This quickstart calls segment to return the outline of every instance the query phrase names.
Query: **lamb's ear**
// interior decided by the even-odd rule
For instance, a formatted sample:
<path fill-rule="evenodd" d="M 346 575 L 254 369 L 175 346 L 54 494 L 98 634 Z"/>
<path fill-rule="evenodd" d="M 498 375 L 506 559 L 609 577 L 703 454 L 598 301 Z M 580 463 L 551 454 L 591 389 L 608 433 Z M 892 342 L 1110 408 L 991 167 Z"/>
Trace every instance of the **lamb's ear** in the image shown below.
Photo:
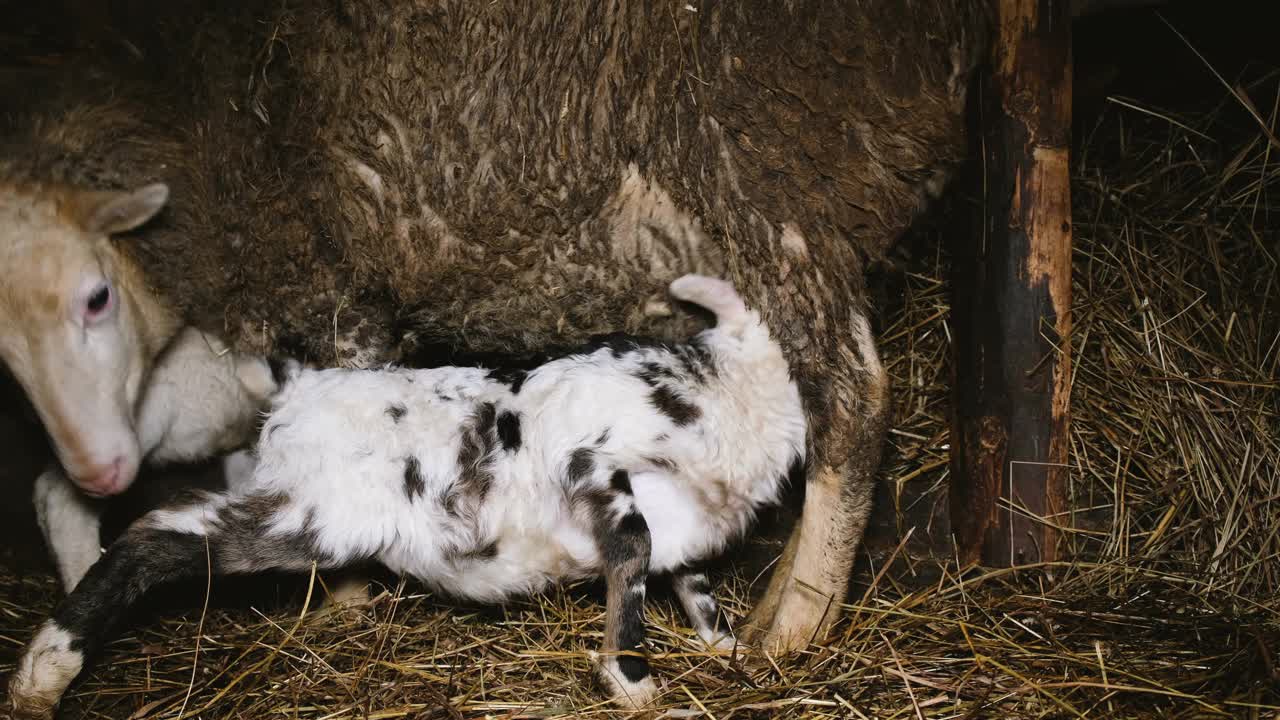
<path fill-rule="evenodd" d="M 73 213 L 83 229 L 90 233 L 111 235 L 135 229 L 153 218 L 166 204 L 169 194 L 168 186 L 163 183 L 153 183 L 129 192 L 88 192 L 78 194 L 73 200 Z"/>

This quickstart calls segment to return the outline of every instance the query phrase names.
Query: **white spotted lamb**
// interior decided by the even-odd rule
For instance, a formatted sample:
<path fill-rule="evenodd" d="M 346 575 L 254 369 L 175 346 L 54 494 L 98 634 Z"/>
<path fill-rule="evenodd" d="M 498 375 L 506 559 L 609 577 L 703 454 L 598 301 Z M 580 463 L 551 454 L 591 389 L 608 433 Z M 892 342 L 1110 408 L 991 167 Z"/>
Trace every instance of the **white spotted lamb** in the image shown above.
<path fill-rule="evenodd" d="M 653 573 L 672 573 L 676 593 L 702 639 L 722 649 L 735 643 L 697 566 L 747 531 L 759 508 L 777 500 L 789 474 L 803 465 L 806 447 L 805 409 L 783 353 L 756 311 L 748 310 L 731 283 L 690 274 L 671 283 L 671 294 L 715 312 L 717 325 L 678 345 L 616 335 L 527 371 L 474 368 L 350 370 L 292 368 L 272 403 L 257 446 L 257 463 L 250 477 L 226 493 L 205 493 L 183 505 L 157 509 L 130 526 L 42 627 L 20 660 L 9 687 L 17 716 L 49 718 L 65 690 L 123 613 L 156 582 L 204 571 L 207 541 L 216 574 L 340 568 L 373 560 L 452 596 L 491 603 L 570 580 L 604 576 L 607 587 L 607 623 L 599 670 L 616 701 L 631 708 L 647 703 L 657 692 L 643 649 L 646 578 Z"/>

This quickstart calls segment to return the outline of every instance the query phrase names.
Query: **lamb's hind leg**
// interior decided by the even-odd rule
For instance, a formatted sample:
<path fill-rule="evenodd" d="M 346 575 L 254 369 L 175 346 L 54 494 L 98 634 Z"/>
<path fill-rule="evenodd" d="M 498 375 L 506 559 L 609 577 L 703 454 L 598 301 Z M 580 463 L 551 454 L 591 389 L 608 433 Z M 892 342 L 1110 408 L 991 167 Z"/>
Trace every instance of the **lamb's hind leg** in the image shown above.
<path fill-rule="evenodd" d="M 628 471 L 599 467 L 578 497 L 585 501 L 592 519 L 593 534 L 603 560 L 607 591 L 607 615 L 604 647 L 605 653 L 599 660 L 599 673 L 609 688 L 614 701 L 625 707 L 638 708 L 649 702 L 657 692 L 645 651 L 644 607 L 651 549 L 651 540 L 647 523 L 635 504 Z"/>
<path fill-rule="evenodd" d="M 9 682 L 10 705 L 15 718 L 49 718 L 72 680 L 83 669 L 85 660 L 103 646 L 116 623 L 153 585 L 206 572 L 206 557 L 214 574 L 252 573 L 275 569 L 305 571 L 315 561 L 325 568 L 337 565 L 331 556 L 316 549 L 307 527 L 288 529 L 282 518 L 296 518 L 299 513 L 291 512 L 288 498 L 280 495 L 229 496 L 225 494 L 201 493 L 195 503 L 153 511 L 136 522 L 114 543 L 59 606 L 51 619 L 45 622 L 23 654 Z"/>
<path fill-rule="evenodd" d="M 685 571 L 674 574 L 672 580 L 675 592 L 686 614 L 701 639 L 709 645 L 719 650 L 731 650 L 737 642 L 728 623 L 727 619 L 711 592 L 711 587 L 706 573 L 701 571 Z"/>
<path fill-rule="evenodd" d="M 874 493 L 874 476 L 879 464 L 889 414 L 888 377 L 881 365 L 865 315 L 857 313 L 853 320 L 852 337 L 856 359 L 842 366 L 833 363 L 833 371 L 845 374 L 838 386 L 852 387 L 852 396 L 834 404 L 840 410 L 835 420 L 845 426 L 822 433 L 815 432 L 815 443 L 830 443 L 823 456 L 843 460 L 839 465 L 817 464 L 809 469 L 802 515 L 771 577 L 766 592 L 747 621 L 743 639 L 771 650 L 796 650 L 817 639 L 836 621 L 845 595 L 856 552 L 866 527 Z"/>

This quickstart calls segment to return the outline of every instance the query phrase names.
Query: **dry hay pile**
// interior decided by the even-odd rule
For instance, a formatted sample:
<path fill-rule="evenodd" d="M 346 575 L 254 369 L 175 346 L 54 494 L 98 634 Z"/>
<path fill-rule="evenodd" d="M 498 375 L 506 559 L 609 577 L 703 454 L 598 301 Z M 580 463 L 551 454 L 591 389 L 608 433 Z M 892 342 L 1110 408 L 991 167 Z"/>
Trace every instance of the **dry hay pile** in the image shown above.
<path fill-rule="evenodd" d="M 1280 146 L 1265 127 L 1274 127 L 1274 109 L 1239 140 L 1213 117 L 1170 119 L 1113 103 L 1075 153 L 1076 254 L 1072 482 L 1074 517 L 1052 520 L 1076 528 L 1069 539 L 1082 562 L 1052 568 L 1052 585 L 1038 572 L 958 570 L 920 554 L 917 544 L 945 544 L 945 527 L 917 525 L 912 541 L 866 557 L 835 638 L 794 656 L 753 660 L 704 654 L 669 596 L 657 592 L 649 613 L 656 673 L 668 687 L 659 708 L 678 718 L 870 717 L 874 718 L 1211 717 L 1280 718 L 1280 402 L 1280 327 L 1276 234 L 1270 233 Z M 64 716 L 92 718 L 424 718 L 613 716 L 591 680 L 589 653 L 600 645 L 604 617 L 599 588 L 568 588 L 498 608 L 459 608 L 398 585 L 367 610 L 299 615 L 297 597 L 260 609 L 189 603 L 180 610 L 152 607 L 69 695 Z M 949 366 L 945 256 L 934 247 L 934 261 L 910 268 L 903 306 L 887 317 L 881 336 L 894 381 L 897 414 L 883 472 L 890 502 L 879 513 L 945 518 Z M 8 674 L 19 649 L 58 595 L 52 578 L 5 575 L 0 605 L 0 673 Z M 765 580 L 740 566 L 726 569 L 717 593 L 740 620 Z M 213 583 L 226 596 L 229 580 Z"/>

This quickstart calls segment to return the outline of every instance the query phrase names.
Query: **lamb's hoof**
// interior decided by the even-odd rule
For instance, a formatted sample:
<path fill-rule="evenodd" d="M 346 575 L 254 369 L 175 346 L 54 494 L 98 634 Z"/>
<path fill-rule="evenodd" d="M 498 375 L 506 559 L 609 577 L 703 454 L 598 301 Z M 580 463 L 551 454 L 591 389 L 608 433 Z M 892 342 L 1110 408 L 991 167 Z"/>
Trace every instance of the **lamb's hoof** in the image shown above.
<path fill-rule="evenodd" d="M 26 704 L 20 703 L 18 699 L 14 697 L 9 704 L 8 713 L 7 717 L 13 720 L 53 720 L 54 716 L 55 705 L 46 707 L 33 704 Z"/>
<path fill-rule="evenodd" d="M 367 606 L 371 604 L 373 599 L 370 590 L 370 584 L 368 579 L 363 577 L 354 577 L 344 579 L 335 586 L 331 594 L 333 605 L 344 606 Z"/>
<path fill-rule="evenodd" d="M 708 640 L 707 643 L 718 652 L 730 652 L 739 646 L 739 641 L 732 633 Z"/>
<path fill-rule="evenodd" d="M 658 688 L 649 668 L 647 661 L 641 658 L 642 662 L 619 662 L 620 655 L 597 659 L 598 674 L 608 688 L 610 697 L 615 704 L 622 708 L 630 710 L 640 710 L 649 705 L 658 694 Z"/>
<path fill-rule="evenodd" d="M 640 710 L 649 705 L 658 693 L 658 688 L 653 678 L 649 676 L 637 682 L 631 682 L 624 679 L 620 682 L 611 683 L 611 697 L 615 704 L 624 709 L 631 710 Z"/>
<path fill-rule="evenodd" d="M 347 612 L 361 612 L 374 604 L 374 598 L 371 593 L 369 580 L 364 577 L 346 577 L 339 580 L 333 587 L 331 592 L 322 597 L 315 612 L 316 616 L 322 618 L 331 618 Z"/>
<path fill-rule="evenodd" d="M 18 664 L 9 682 L 9 696 L 10 716 L 16 720 L 51 720 L 65 690 L 83 667 L 83 654 L 71 648 L 71 635 L 51 621 L 45 624 L 33 639 Z"/>

